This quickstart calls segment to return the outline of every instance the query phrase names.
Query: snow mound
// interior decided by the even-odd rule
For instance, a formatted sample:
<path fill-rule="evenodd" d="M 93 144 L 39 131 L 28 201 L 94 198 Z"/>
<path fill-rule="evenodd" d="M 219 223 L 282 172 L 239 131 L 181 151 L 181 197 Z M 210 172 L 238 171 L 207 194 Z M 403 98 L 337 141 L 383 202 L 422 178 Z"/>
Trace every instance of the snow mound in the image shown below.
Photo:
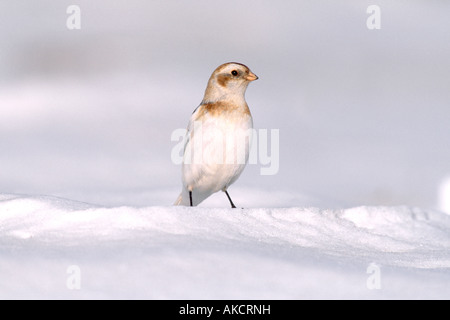
<path fill-rule="evenodd" d="M 407 207 L 361 207 L 339 210 L 325 210 L 317 208 L 261 208 L 243 209 L 168 207 L 120 207 L 108 208 L 47 196 L 36 197 L 0 194 L 0 298 L 112 298 L 201 299 L 356 298 L 450 298 L 449 282 L 450 278 L 450 216 L 443 213 Z M 379 271 L 380 286 L 373 290 L 367 282 L 373 275 L 369 267 L 376 265 Z M 70 266 L 76 266 L 79 270 L 80 285 L 75 290 L 66 282 L 72 277 Z"/>

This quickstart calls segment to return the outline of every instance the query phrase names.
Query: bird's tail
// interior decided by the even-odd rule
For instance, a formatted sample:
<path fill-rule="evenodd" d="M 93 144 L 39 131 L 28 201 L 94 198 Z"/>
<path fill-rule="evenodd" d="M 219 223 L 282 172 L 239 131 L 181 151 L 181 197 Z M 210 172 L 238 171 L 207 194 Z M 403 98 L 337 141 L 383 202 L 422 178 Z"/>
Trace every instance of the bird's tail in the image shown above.
<path fill-rule="evenodd" d="M 182 205 L 183 197 L 181 192 L 180 194 L 176 200 L 174 204 L 175 206 L 179 206 Z"/>
<path fill-rule="evenodd" d="M 185 189 L 184 188 L 174 203 L 174 206 L 190 206 L 190 200 L 188 191 Z M 194 197 L 194 201 L 196 200 Z M 196 205 L 195 201 L 194 204 L 195 205 Z M 199 203 L 198 201 L 197 205 Z"/>
<path fill-rule="evenodd" d="M 190 206 L 189 194 L 188 193 L 184 188 L 176 200 L 174 204 L 176 206 Z"/>

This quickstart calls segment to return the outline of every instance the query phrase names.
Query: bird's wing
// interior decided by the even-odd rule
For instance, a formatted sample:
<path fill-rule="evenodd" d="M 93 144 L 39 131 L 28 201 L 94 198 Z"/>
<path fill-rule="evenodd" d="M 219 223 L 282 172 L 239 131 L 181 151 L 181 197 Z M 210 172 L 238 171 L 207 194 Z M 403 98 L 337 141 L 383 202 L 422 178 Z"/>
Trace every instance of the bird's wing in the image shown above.
<path fill-rule="evenodd" d="M 189 123 L 188 123 L 184 146 L 183 153 L 185 153 L 186 149 L 186 148 L 192 137 L 194 130 L 194 126 L 195 122 L 198 117 L 199 110 L 201 106 L 200 104 L 193 112 L 190 119 Z"/>

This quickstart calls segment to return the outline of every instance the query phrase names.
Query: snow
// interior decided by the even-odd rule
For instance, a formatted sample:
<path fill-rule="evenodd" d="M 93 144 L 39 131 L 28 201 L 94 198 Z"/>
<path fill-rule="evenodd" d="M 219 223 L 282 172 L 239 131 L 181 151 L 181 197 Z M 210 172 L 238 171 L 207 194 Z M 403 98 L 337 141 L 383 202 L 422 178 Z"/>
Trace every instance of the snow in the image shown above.
<path fill-rule="evenodd" d="M 439 209 L 443 212 L 450 214 L 450 177 L 447 177 L 441 184 L 439 190 L 439 200 L 438 198 L 439 204 Z"/>
<path fill-rule="evenodd" d="M 316 298 L 410 299 L 450 299 L 450 216 L 440 212 L 408 207 L 359 207 L 335 210 L 302 207 L 229 209 L 223 208 L 155 206 L 151 207 L 103 207 L 54 197 L 2 194 L 0 198 L 0 298 L 113 299 L 119 298 L 156 299 L 308 299 Z M 75 289 L 70 285 L 74 270 L 78 270 L 79 284 Z M 374 276 L 378 277 L 380 287 L 372 288 L 369 284 Z"/>

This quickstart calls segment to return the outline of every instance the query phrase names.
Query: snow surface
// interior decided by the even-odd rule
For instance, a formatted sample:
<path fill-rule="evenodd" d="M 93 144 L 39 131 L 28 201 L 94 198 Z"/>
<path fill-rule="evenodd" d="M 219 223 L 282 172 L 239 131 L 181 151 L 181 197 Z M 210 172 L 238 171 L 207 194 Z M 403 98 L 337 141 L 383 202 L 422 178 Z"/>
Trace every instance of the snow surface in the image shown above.
<path fill-rule="evenodd" d="M 444 212 L 450 214 L 450 177 L 447 177 L 442 183 L 439 192 L 439 209 Z"/>
<path fill-rule="evenodd" d="M 108 208 L 54 197 L 1 194 L 0 202 L 0 299 L 27 298 L 88 299 L 119 298 L 152 299 L 311 299 L 315 298 L 408 299 L 450 299 L 450 216 L 440 212 L 408 207 L 360 207 L 338 210 L 299 207 L 231 209 L 198 207 L 194 208 L 165 206 L 153 207 L 116 207 Z M 78 268 L 79 287 L 73 288 L 68 283 L 73 275 L 72 266 Z M 375 276 L 379 279 L 379 288 L 369 285 Z"/>

